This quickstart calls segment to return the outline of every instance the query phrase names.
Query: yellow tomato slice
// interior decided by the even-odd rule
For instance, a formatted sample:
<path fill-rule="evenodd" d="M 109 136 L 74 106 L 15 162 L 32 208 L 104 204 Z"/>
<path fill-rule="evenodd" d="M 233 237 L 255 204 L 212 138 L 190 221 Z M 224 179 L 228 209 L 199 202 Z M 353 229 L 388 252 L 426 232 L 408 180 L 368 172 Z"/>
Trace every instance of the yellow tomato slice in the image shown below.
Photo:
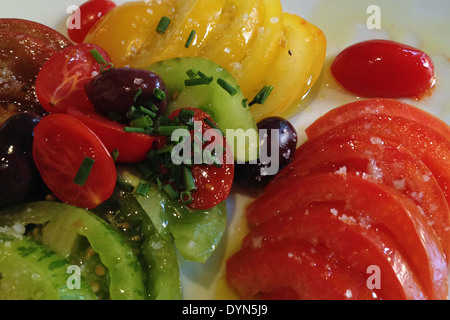
<path fill-rule="evenodd" d="M 219 21 L 208 40 L 203 47 L 200 56 L 211 59 L 233 74 L 233 70 L 242 60 L 255 39 L 256 30 L 261 26 L 264 15 L 264 8 L 262 0 L 227 0 L 223 12 Z"/>
<path fill-rule="evenodd" d="M 84 42 L 89 43 L 94 43 L 105 49 L 109 54 L 114 65 L 118 67 L 129 65 L 133 66 L 136 60 L 145 53 L 143 51 L 154 38 L 158 35 L 156 31 L 157 26 L 161 17 L 166 16 L 172 19 L 174 14 L 173 10 L 176 0 L 166 0 L 164 1 L 146 1 L 128 2 L 115 8 L 90 30 Z"/>
<path fill-rule="evenodd" d="M 236 69 L 233 74 L 243 91 L 245 96 L 250 99 L 254 97 L 262 87 L 261 81 L 269 71 L 271 65 L 275 59 L 280 47 L 280 42 L 283 34 L 282 11 L 282 7 L 279 0 L 263 0 L 265 11 L 264 19 L 261 27 L 256 30 L 256 38 L 246 55 L 241 64 L 241 69 Z"/>
<path fill-rule="evenodd" d="M 219 20 L 225 5 L 226 0 L 198 0 L 193 4 L 192 11 L 184 17 L 184 21 L 181 20 L 181 17 L 176 17 L 177 20 L 171 28 L 172 31 L 165 35 L 166 40 L 158 42 L 156 51 L 160 51 L 151 57 L 151 63 L 166 59 L 185 56 L 197 56 Z M 187 49 L 186 44 L 190 36 L 192 31 L 196 33 Z M 178 20 L 181 23 L 177 25 Z M 148 61 L 145 62 L 148 66 Z"/>
<path fill-rule="evenodd" d="M 263 83 L 274 87 L 273 91 L 265 103 L 261 105 L 256 104 L 251 107 L 252 114 L 257 122 L 269 116 L 282 116 L 284 112 L 293 101 L 300 98 L 303 93 L 311 88 L 314 83 L 311 73 L 313 64 L 319 64 L 321 70 L 324 61 L 316 61 L 316 42 L 318 41 L 317 34 L 313 34 L 308 22 L 298 16 L 283 12 L 284 36 L 281 42 L 281 48 L 272 66 Z"/>

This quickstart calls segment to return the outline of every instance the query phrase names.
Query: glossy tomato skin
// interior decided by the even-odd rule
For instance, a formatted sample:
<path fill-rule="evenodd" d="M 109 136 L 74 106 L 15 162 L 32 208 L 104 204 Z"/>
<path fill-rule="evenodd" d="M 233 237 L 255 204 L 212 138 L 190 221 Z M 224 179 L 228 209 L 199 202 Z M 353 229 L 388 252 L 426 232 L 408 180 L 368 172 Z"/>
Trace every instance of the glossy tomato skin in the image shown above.
<path fill-rule="evenodd" d="M 48 187 L 60 201 L 83 208 L 90 209 L 94 208 L 111 196 L 114 190 L 116 179 L 116 171 L 114 161 L 107 150 L 97 136 L 86 126 L 71 116 L 64 114 L 53 114 L 43 118 L 34 130 L 33 153 L 33 158 L 42 178 Z M 74 183 L 74 179 L 85 157 L 89 157 L 95 161 L 87 180 L 83 186 Z"/>
<path fill-rule="evenodd" d="M 91 50 L 97 50 L 108 64 L 110 61 L 108 53 L 99 46 L 92 44 L 78 44 L 67 48 L 56 53 L 43 65 L 36 79 L 36 93 L 40 103 L 45 110 L 50 113 L 65 113 L 68 108 L 76 108 L 84 110 L 93 110 L 94 108 L 88 98 L 84 88 L 85 83 L 89 81 L 100 72 L 101 65 L 97 62 L 91 53 Z"/>
<path fill-rule="evenodd" d="M 193 209 L 205 210 L 213 207 L 227 198 L 231 190 L 234 174 L 234 161 L 232 156 L 232 152 L 223 135 L 217 132 L 211 137 L 211 142 L 207 141 L 204 147 L 208 147 L 209 145 L 218 143 L 224 147 L 224 151 L 220 161 L 222 165 L 218 167 L 214 165 L 198 164 L 192 165 L 191 169 L 197 188 L 192 194 L 193 202 L 188 206 Z M 204 134 L 208 130 L 212 128 L 204 122 L 205 118 L 213 122 L 209 114 L 199 109 L 193 108 L 185 108 L 195 111 L 193 121 L 202 123 L 202 132 Z M 176 118 L 180 112 L 181 108 L 171 113 L 170 118 Z"/>
<path fill-rule="evenodd" d="M 73 17 L 74 21 L 72 21 L 74 26 L 68 27 L 68 35 L 71 40 L 76 43 L 82 43 L 84 40 L 87 34 L 94 24 L 98 21 L 110 11 L 116 7 L 116 5 L 113 1 L 107 0 L 90 0 L 82 4 L 79 8 L 79 21 L 75 20 L 75 16 Z M 79 26 L 75 25 L 78 21 Z"/>
<path fill-rule="evenodd" d="M 117 162 L 126 163 L 135 163 L 140 162 L 147 158 L 148 152 L 154 147 L 155 143 L 156 137 L 148 134 L 124 132 L 125 125 L 112 121 L 93 111 L 87 111 L 70 108 L 66 112 L 80 121 L 95 133 L 103 143 L 110 154 L 116 149 L 118 152 Z"/>
<path fill-rule="evenodd" d="M 355 44 L 343 50 L 335 59 L 331 67 L 331 71 L 336 80 L 347 90 L 359 96 L 370 97 L 401 98 L 401 97 L 420 98 L 429 91 L 434 86 L 435 82 L 434 66 L 430 57 L 425 53 L 415 48 L 396 42 L 385 40 L 370 40 Z"/>

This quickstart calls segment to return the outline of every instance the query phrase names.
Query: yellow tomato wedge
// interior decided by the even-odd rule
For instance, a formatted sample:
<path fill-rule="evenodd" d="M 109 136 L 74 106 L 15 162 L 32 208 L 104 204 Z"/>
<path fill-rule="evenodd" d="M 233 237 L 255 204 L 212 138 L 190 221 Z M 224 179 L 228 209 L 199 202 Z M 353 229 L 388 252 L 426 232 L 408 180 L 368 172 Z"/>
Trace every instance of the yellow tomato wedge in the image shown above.
<path fill-rule="evenodd" d="M 174 12 L 173 9 L 177 0 L 166 0 L 164 1 L 146 1 L 128 2 L 115 8 L 96 24 L 89 32 L 84 42 L 89 43 L 94 43 L 105 49 L 109 54 L 114 65 L 118 67 L 122 67 L 126 65 L 133 65 L 135 60 L 146 54 L 142 51 L 148 46 L 149 42 L 157 36 L 156 28 L 162 15 L 173 19 Z"/>
<path fill-rule="evenodd" d="M 311 74 L 313 65 L 317 63 L 321 71 L 325 55 L 325 48 L 321 47 L 326 44 L 324 41 L 325 38 L 322 32 L 318 33 L 313 32 L 310 24 L 299 16 L 283 12 L 284 34 L 279 52 L 270 70 L 263 82 L 266 85 L 272 85 L 274 88 L 271 94 L 265 103 L 261 105 L 256 104 L 251 107 L 252 112 L 257 122 L 269 116 L 283 116 L 285 111 L 291 103 L 301 98 L 303 94 L 311 88 L 318 76 Z M 316 43 L 321 40 L 320 50 L 320 54 L 316 54 Z"/>
<path fill-rule="evenodd" d="M 283 33 L 282 8 L 281 4 L 279 0 L 262 0 L 265 7 L 265 13 L 263 23 L 256 31 L 256 37 L 255 41 L 247 53 L 244 59 L 241 63 L 241 68 L 234 70 L 233 74 L 243 91 L 245 96 L 249 98 L 254 97 L 262 87 L 260 79 L 263 79 L 269 71 L 274 60 L 280 48 L 280 43 Z"/>
<path fill-rule="evenodd" d="M 170 26 L 169 32 L 165 35 L 165 39 L 161 41 L 157 45 L 160 52 L 152 56 L 151 63 L 166 59 L 185 56 L 197 56 L 217 24 L 221 16 L 225 4 L 225 0 L 197 0 L 190 12 L 182 18 L 181 16 L 175 18 L 181 23 L 177 26 L 177 22 Z M 194 37 L 186 49 L 187 42 L 193 32 Z M 150 61 L 145 61 L 143 65 L 148 65 Z"/>
<path fill-rule="evenodd" d="M 262 0 L 227 0 L 220 20 L 213 31 L 211 36 L 205 44 L 200 56 L 211 59 L 234 75 L 233 69 L 240 64 L 246 53 L 253 43 L 255 39 L 256 30 L 261 26 L 263 19 L 265 8 Z"/>

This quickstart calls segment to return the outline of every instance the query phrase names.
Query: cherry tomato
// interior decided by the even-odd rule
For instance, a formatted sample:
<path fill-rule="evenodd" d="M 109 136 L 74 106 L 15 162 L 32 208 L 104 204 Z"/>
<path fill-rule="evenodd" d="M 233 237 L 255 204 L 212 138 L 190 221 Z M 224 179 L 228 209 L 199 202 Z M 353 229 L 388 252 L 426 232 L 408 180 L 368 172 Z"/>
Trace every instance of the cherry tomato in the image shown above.
<path fill-rule="evenodd" d="M 343 50 L 336 58 L 331 67 L 332 74 L 339 83 L 346 89 L 355 94 L 366 97 L 375 97 L 398 98 L 402 97 L 419 98 L 429 91 L 435 85 L 435 78 L 433 62 L 427 54 L 415 48 L 396 42 L 384 40 L 370 40 L 355 44 Z"/>
<path fill-rule="evenodd" d="M 98 21 L 110 11 L 116 7 L 116 5 L 113 1 L 107 0 L 90 0 L 82 4 L 79 8 L 79 12 L 74 13 L 74 15 L 69 19 L 73 19 L 72 23 L 68 27 L 68 35 L 71 40 L 76 43 L 82 43 L 84 40 L 87 34 L 94 24 Z"/>
<path fill-rule="evenodd" d="M 206 148 L 212 144 L 218 143 L 224 147 L 224 151 L 220 161 L 223 164 L 219 167 L 214 165 L 196 164 L 192 165 L 191 169 L 193 177 L 195 181 L 197 189 L 192 194 L 193 202 L 188 206 L 194 209 L 198 209 L 205 210 L 213 207 L 227 198 L 230 192 L 234 176 L 234 161 L 229 159 L 232 152 L 224 137 L 220 134 L 214 134 L 209 144 L 208 142 L 203 146 Z M 198 109 L 190 108 L 185 108 L 196 111 L 192 121 L 197 121 L 202 123 L 202 133 L 212 128 L 204 122 L 205 118 L 214 123 L 209 114 Z M 170 117 L 172 119 L 178 116 L 180 109 L 173 112 Z"/>
<path fill-rule="evenodd" d="M 97 50 L 108 64 L 110 61 L 108 54 L 102 48 L 92 44 L 79 44 L 67 48 L 54 54 L 43 66 L 38 74 L 36 81 L 36 94 L 41 104 L 46 111 L 52 113 L 65 113 L 68 108 L 76 108 L 86 110 L 93 110 L 94 108 L 88 98 L 84 88 L 84 84 L 92 79 L 92 77 L 99 73 L 101 65 L 96 60 L 91 53 L 91 50 Z"/>
<path fill-rule="evenodd" d="M 157 137 L 145 134 L 124 132 L 125 125 L 107 119 L 93 111 L 86 111 L 72 108 L 67 110 L 67 114 L 68 114 L 76 118 L 92 130 L 100 139 L 110 153 L 112 153 L 115 149 L 119 152 L 117 162 L 132 163 L 142 162 L 147 157 L 148 151 L 154 147 L 156 138 Z"/>
<path fill-rule="evenodd" d="M 114 161 L 107 150 L 97 136 L 86 126 L 71 116 L 64 114 L 53 114 L 43 118 L 35 128 L 33 146 L 33 157 L 37 167 L 44 181 L 49 188 L 60 201 L 76 206 L 89 209 L 94 208 L 111 196 L 114 190 L 116 181 L 116 171 Z M 86 157 L 95 161 L 85 183 L 81 185 L 74 182 L 82 164 Z"/>

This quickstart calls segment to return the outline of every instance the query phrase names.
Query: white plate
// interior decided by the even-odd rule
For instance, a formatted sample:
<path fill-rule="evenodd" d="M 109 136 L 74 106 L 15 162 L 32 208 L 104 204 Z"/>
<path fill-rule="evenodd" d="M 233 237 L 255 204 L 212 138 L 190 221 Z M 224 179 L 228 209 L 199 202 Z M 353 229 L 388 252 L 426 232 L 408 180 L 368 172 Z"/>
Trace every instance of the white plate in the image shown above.
<path fill-rule="evenodd" d="M 438 80 L 437 85 L 432 95 L 420 101 L 404 100 L 434 114 L 450 124 L 450 51 L 450 24 L 448 18 L 450 11 L 450 0 L 435 0 L 431 1 L 421 0 L 369 0 L 281 0 L 285 11 L 297 14 L 320 27 L 324 32 L 328 40 L 327 58 L 323 74 L 314 98 L 303 112 L 291 119 L 303 141 L 304 137 L 304 129 L 316 119 L 328 110 L 359 98 L 341 91 L 330 75 L 329 67 L 336 54 L 346 47 L 356 42 L 369 39 L 382 38 L 402 42 L 416 47 L 428 53 L 434 62 Z M 188 299 L 205 299 L 214 298 L 216 282 L 223 273 L 223 262 L 227 251 L 238 243 L 243 233 L 241 223 L 245 207 L 252 198 L 251 195 L 235 188 L 228 201 L 230 217 L 228 231 L 220 247 L 206 264 L 202 264 L 182 262 L 182 273 L 184 289 L 184 297 Z M 1 0 L 0 17 L 11 17 L 28 19 L 43 23 L 66 34 L 65 25 L 69 6 L 82 4 L 86 0 L 47 0 L 43 1 L 29 0 L 11 1 Z M 367 11 L 375 2 L 380 10 L 381 29 L 369 29 L 367 22 L 373 13 Z M 118 5 L 126 0 L 116 0 Z"/>

